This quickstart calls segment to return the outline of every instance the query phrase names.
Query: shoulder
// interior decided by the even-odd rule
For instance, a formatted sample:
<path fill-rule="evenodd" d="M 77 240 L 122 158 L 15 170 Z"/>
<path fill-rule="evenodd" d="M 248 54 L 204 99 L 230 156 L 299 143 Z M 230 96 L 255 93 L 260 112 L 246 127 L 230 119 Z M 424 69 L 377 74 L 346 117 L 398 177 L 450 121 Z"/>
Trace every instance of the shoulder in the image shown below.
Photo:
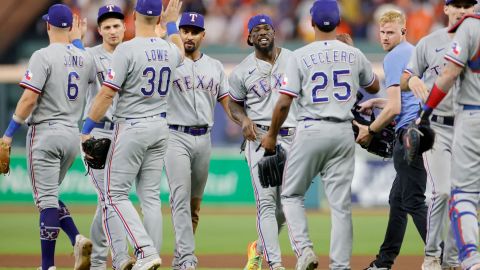
<path fill-rule="evenodd" d="M 478 26 L 480 22 L 480 14 L 470 14 L 465 16 L 460 20 L 453 26 L 450 28 L 448 32 L 451 33 L 455 33 L 460 27 L 464 28 L 467 24 L 467 26 L 475 25 L 473 26 Z"/>
<path fill-rule="evenodd" d="M 384 62 L 397 61 L 403 59 L 407 59 L 407 61 L 408 61 L 412 52 L 414 48 L 414 46 L 407 42 L 402 42 L 390 51 L 385 57 Z"/>

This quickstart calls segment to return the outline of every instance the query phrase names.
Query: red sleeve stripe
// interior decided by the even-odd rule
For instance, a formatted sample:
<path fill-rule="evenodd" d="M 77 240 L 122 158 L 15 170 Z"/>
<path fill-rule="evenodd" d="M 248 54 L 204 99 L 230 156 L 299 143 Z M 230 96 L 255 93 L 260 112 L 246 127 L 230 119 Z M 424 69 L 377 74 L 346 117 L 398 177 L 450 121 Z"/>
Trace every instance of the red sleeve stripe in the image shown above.
<path fill-rule="evenodd" d="M 244 102 L 244 99 L 239 99 L 235 97 L 229 92 L 228 94 L 234 101 L 239 102 Z"/>
<path fill-rule="evenodd" d="M 20 86 L 24 88 L 32 91 L 38 94 L 41 94 L 42 92 L 42 91 L 35 87 L 27 83 L 23 82 L 19 83 Z"/>
<path fill-rule="evenodd" d="M 414 74 L 410 69 L 406 69 L 405 68 L 404 73 L 406 73 L 410 75 L 414 75 Z"/>
<path fill-rule="evenodd" d="M 121 88 L 111 83 L 105 81 L 103 84 L 103 85 L 108 87 L 115 91 L 119 91 Z"/>
<path fill-rule="evenodd" d="M 228 96 L 229 96 L 229 93 L 226 93 L 217 98 L 218 102 L 219 101 Z"/>
<path fill-rule="evenodd" d="M 463 68 L 464 66 L 465 68 L 465 64 L 460 61 L 449 55 L 445 55 L 444 58 L 449 61 Z"/>
<path fill-rule="evenodd" d="M 280 91 L 279 89 L 279 93 L 287 95 L 291 97 L 295 97 L 294 98 L 298 97 L 298 94 L 297 94 L 285 89 L 281 89 Z"/>

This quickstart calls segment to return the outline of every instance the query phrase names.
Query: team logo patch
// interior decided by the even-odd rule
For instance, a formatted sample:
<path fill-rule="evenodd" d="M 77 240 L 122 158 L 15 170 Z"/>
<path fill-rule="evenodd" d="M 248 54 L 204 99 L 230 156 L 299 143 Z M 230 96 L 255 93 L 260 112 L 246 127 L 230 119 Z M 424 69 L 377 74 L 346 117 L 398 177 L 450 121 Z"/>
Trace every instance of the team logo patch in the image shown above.
<path fill-rule="evenodd" d="M 285 75 L 282 82 L 282 86 L 286 86 L 288 83 L 288 79 Z"/>
<path fill-rule="evenodd" d="M 30 81 L 33 77 L 33 75 L 30 70 L 27 70 L 24 76 L 26 80 Z"/>
<path fill-rule="evenodd" d="M 109 80 L 113 80 L 115 76 L 115 73 L 113 69 L 108 69 L 107 76 L 107 77 Z"/>
<path fill-rule="evenodd" d="M 462 49 L 460 45 L 455 41 L 452 44 L 452 52 L 456 55 L 458 56 L 461 52 Z"/>

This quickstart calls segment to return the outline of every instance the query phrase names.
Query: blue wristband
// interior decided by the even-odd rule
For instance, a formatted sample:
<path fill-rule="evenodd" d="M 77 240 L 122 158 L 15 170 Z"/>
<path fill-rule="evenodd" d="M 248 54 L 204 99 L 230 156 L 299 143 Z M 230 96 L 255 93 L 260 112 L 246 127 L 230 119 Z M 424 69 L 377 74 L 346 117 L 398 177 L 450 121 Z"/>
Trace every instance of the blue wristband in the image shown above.
<path fill-rule="evenodd" d="M 90 134 L 93 129 L 96 125 L 97 123 L 91 119 L 92 118 L 87 117 L 83 125 L 81 133 L 84 135 L 86 135 Z"/>
<path fill-rule="evenodd" d="M 13 137 L 14 133 L 19 129 L 22 124 L 21 124 L 17 122 L 13 119 L 11 119 L 7 129 L 5 132 L 5 136 L 10 137 L 10 138 Z"/>
<path fill-rule="evenodd" d="M 80 39 L 76 39 L 72 41 L 72 45 L 73 45 L 78 48 L 82 50 L 86 50 L 85 49 L 81 40 Z"/>
<path fill-rule="evenodd" d="M 166 25 L 167 31 L 167 35 L 169 36 L 173 34 L 177 34 L 179 32 L 177 27 L 176 22 L 168 22 Z"/>

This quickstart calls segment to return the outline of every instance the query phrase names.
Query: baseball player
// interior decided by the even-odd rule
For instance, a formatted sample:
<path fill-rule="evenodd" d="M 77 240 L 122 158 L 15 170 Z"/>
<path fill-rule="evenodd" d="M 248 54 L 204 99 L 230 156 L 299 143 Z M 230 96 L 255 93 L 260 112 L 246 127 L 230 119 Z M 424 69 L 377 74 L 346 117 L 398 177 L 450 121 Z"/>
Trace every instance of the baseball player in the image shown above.
<path fill-rule="evenodd" d="M 56 240 L 61 229 L 65 231 L 74 247 L 75 262 L 74 269 L 89 269 L 92 242 L 80 234 L 65 204 L 59 200 L 59 187 L 79 151 L 78 122 L 80 118 L 85 95 L 84 89 L 94 81 L 94 62 L 86 52 L 75 47 L 69 42 L 69 33 L 73 24 L 78 30 L 78 16 L 73 19 L 71 10 L 65 5 L 57 4 L 50 7 L 47 14 L 42 17 L 47 23 L 47 30 L 50 42 L 49 46 L 35 52 L 30 59 L 27 70 L 19 85 L 25 89 L 17 105 L 15 112 L 5 133 L 2 140 L 9 145 L 16 130 L 26 121 L 29 126 L 27 140 L 27 162 L 29 174 L 33 190 L 34 200 L 40 212 L 40 235 L 42 262 L 41 270 L 55 269 L 54 259 Z"/>
<path fill-rule="evenodd" d="M 432 150 L 425 153 L 424 158 L 424 163 L 427 173 L 427 178 L 431 184 L 432 190 L 432 200 L 428 209 L 427 224 L 427 231 L 424 262 L 422 266 L 422 270 L 441 270 L 441 261 L 442 250 L 441 243 L 444 242 L 443 259 L 443 267 L 449 269 L 459 266 L 458 257 L 458 252 L 455 245 L 453 235 L 448 222 L 448 202 L 450 195 L 451 185 L 450 181 L 451 153 L 453 134 L 454 117 L 453 100 L 453 94 L 451 92 L 437 108 L 431 118 L 432 126 L 436 134 L 435 144 Z M 453 35 L 448 33 L 448 27 L 451 27 L 466 14 L 472 14 L 477 0 L 446 0 L 444 10 L 449 19 L 447 28 L 440 29 L 421 39 L 413 52 L 412 57 L 401 79 L 401 86 L 406 90 L 411 89 L 416 96 L 425 100 L 428 95 L 427 89 L 430 89 L 446 63 L 444 56 Z M 445 232 L 448 232 L 448 237 L 444 238 Z"/>
<path fill-rule="evenodd" d="M 102 120 L 117 93 L 119 94 L 113 117 L 115 124 L 112 142 L 105 169 L 105 195 L 107 203 L 107 211 L 114 211 L 121 220 L 137 259 L 132 269 L 148 270 L 156 269 L 161 265 L 160 252 L 162 237 L 162 221 L 160 199 L 160 176 L 162 171 L 168 136 L 168 129 L 166 121 L 166 97 L 169 90 L 173 72 L 183 59 L 183 47 L 176 24 L 181 4 L 178 0 L 171 0 L 162 16 L 166 24 L 171 43 L 156 37 L 155 26 L 159 23 L 162 10 L 162 1 L 137 0 L 134 16 L 136 37 L 131 40 L 118 45 L 112 56 L 112 63 L 102 87 L 94 100 L 82 130 L 82 140 L 84 141 L 91 137 L 90 133 Z M 143 223 L 129 199 L 129 191 L 134 181 L 144 217 Z M 107 226 L 111 225 L 111 220 L 107 220 Z"/>
<path fill-rule="evenodd" d="M 480 56 L 479 52 L 480 36 L 480 17 L 476 14 L 466 16 L 449 29 L 449 33 L 455 33 L 450 47 L 446 49 L 445 58 L 447 62 L 440 75 L 435 81 L 417 123 L 421 120 L 427 120 L 440 103 L 447 95 L 449 91 L 459 78 L 460 82 L 457 100 L 458 110 L 455 115 L 455 122 L 452 152 L 452 167 L 451 171 L 452 187 L 449 212 L 453 231 L 459 253 L 462 269 L 475 270 L 480 269 L 480 255 L 478 251 L 478 226 L 477 209 L 480 190 L 479 172 L 480 164 L 480 134 L 479 130 L 480 122 L 480 96 L 478 90 L 480 83 Z"/>
<path fill-rule="evenodd" d="M 310 11 L 315 34 L 315 41 L 294 51 L 294 56 L 288 67 L 282 87 L 280 91 L 281 95 L 274 109 L 270 129 L 261 141 L 266 152 L 274 149 L 279 129 L 285 119 L 294 98 L 298 97 L 299 106 L 297 132 L 287 157 L 283 178 L 283 186 L 281 196 L 291 243 L 297 257 L 296 270 L 317 269 L 318 259 L 313 250 L 313 244 L 309 238 L 304 205 L 304 196 L 311 183 L 311 179 L 320 173 L 332 213 L 332 226 L 330 252 L 330 269 L 350 269 L 350 262 L 353 234 L 351 214 L 351 185 L 354 169 L 355 142 L 351 122 L 354 117 L 351 113 L 357 90 L 361 87 L 372 94 L 379 90 L 379 83 L 368 60 L 359 50 L 336 39 L 336 28 L 341 20 L 337 0 L 316 0 Z"/>
<path fill-rule="evenodd" d="M 165 158 L 165 169 L 171 193 L 170 200 L 174 228 L 176 239 L 175 257 L 172 265 L 174 269 L 196 269 L 197 259 L 194 253 L 194 234 L 198 224 L 200 205 L 207 180 L 210 160 L 211 148 L 210 130 L 213 124 L 213 111 L 217 101 L 221 103 L 228 115 L 228 83 L 222 64 L 218 61 L 201 52 L 200 47 L 205 36 L 204 17 L 200 14 L 193 12 L 187 12 L 182 14 L 179 26 L 180 35 L 184 45 L 186 59 L 174 73 L 171 82 L 171 89 L 167 101 L 168 106 L 167 119 L 170 131 L 167 152 Z"/>
<path fill-rule="evenodd" d="M 93 248 L 91 258 L 91 269 L 106 269 L 107 265 L 108 247 L 111 246 L 113 265 L 115 269 L 130 269 L 135 262 L 128 253 L 128 246 L 125 233 L 121 221 L 113 211 L 108 212 L 106 205 L 104 193 L 104 170 L 90 169 L 87 170 L 98 195 L 98 203 L 95 215 L 90 228 L 90 234 L 93 244 Z M 91 85 L 87 92 L 87 99 L 84 118 L 85 119 L 94 99 L 106 77 L 109 68 L 111 64 L 113 52 L 118 45 L 122 42 L 125 30 L 124 16 L 121 9 L 117 6 L 113 5 L 107 5 L 99 8 L 97 20 L 99 34 L 102 36 L 103 42 L 99 45 L 92 48 L 87 48 L 87 52 L 91 54 L 95 62 L 96 70 L 96 83 Z M 105 115 L 92 131 L 91 135 L 97 138 L 107 138 L 112 139 L 114 126 L 112 119 L 114 104 L 107 111 Z M 111 220 L 109 226 L 106 226 L 106 220 Z M 113 103 L 116 103 L 117 97 Z M 119 236 L 111 236 L 114 234 Z"/>
<path fill-rule="evenodd" d="M 248 25 L 249 36 L 247 42 L 250 46 L 254 46 L 254 52 L 245 58 L 232 72 L 229 78 L 230 89 L 229 94 L 231 98 L 229 105 L 233 118 L 241 124 L 244 136 L 247 141 L 245 154 L 251 174 L 257 210 L 257 227 L 258 239 L 248 245 L 248 262 L 244 269 L 249 270 L 261 269 L 262 261 L 262 256 L 264 256 L 270 268 L 278 270 L 283 269 L 278 234 L 285 221 L 284 215 L 280 202 L 280 187 L 263 188 L 260 183 L 256 164 L 263 157 L 264 151 L 258 150 L 261 137 L 268 131 L 273 107 L 279 96 L 278 92 L 284 79 L 287 62 L 292 52 L 284 48 L 280 48 L 275 45 L 275 33 L 272 19 L 263 13 L 250 18 Z M 295 110 L 292 110 L 281 130 L 279 140 L 285 150 L 288 151 L 295 132 Z"/>
<path fill-rule="evenodd" d="M 409 124 L 414 121 L 418 113 L 421 100 L 417 99 L 411 92 L 400 92 L 400 79 L 407 65 L 414 48 L 405 38 L 406 32 L 405 26 L 406 22 L 405 15 L 398 11 L 392 10 L 384 13 L 379 19 L 380 39 L 384 50 L 388 52 L 383 63 L 385 74 L 385 82 L 387 99 L 371 99 L 359 105 L 363 108 L 359 111 L 371 110 L 375 107 L 383 108 L 380 114 L 368 127 L 354 122 L 359 128 L 358 143 L 367 146 L 373 135 L 391 123 L 395 117 L 396 123 L 395 133 L 397 138 L 393 152 L 394 167 L 397 173 L 390 192 L 389 199 L 390 208 L 389 219 L 384 241 L 376 258 L 367 268 L 368 270 L 379 269 L 390 269 L 399 253 L 403 240 L 408 220 L 408 214 L 410 214 L 421 237 L 425 242 L 427 223 L 427 207 L 425 203 L 426 175 L 423 160 L 419 155 L 409 164 L 405 158 L 405 149 L 402 138 L 406 131 Z"/>

